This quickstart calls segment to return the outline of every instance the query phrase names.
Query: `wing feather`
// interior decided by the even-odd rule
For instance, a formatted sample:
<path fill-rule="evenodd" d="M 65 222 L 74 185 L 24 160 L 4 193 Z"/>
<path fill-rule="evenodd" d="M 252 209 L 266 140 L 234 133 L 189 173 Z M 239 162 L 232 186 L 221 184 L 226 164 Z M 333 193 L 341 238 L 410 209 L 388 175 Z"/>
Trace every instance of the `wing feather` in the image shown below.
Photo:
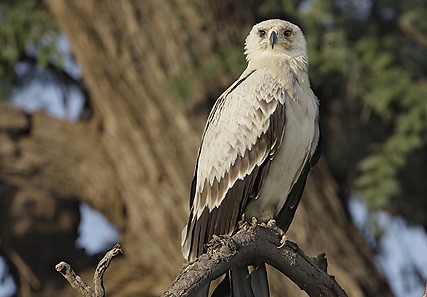
<path fill-rule="evenodd" d="M 320 156 L 321 146 L 321 137 L 319 120 L 318 116 L 315 121 L 317 126 L 315 139 L 319 139 L 314 147 L 315 151 L 311 155 L 309 160 L 305 163 L 299 176 L 297 180 L 293 186 L 289 194 L 283 207 L 279 213 L 277 217 L 277 225 L 285 232 L 287 231 L 292 221 L 299 203 L 301 199 L 305 186 L 310 169 L 318 162 Z"/>
<path fill-rule="evenodd" d="M 203 135 L 192 186 L 190 205 L 190 215 L 188 223 L 182 234 L 182 249 L 185 258 L 191 260 L 203 253 L 203 246 L 215 234 L 229 234 L 233 232 L 244 211 L 249 198 L 256 199 L 263 181 L 263 177 L 267 174 L 270 163 L 281 142 L 285 123 L 285 100 L 288 95 L 283 86 L 278 83 L 276 79 L 270 76 L 267 71 L 259 70 L 250 73 L 235 83 L 218 99 L 209 116 Z"/>

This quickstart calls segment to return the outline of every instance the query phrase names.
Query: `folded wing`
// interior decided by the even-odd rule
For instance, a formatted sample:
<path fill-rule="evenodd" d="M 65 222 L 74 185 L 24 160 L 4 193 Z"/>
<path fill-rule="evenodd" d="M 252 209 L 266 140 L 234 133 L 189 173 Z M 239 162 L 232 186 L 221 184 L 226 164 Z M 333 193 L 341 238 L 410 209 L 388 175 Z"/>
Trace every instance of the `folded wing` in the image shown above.
<path fill-rule="evenodd" d="M 188 260 L 192 260 L 204 252 L 203 246 L 215 234 L 230 234 L 235 230 L 237 223 L 241 218 L 249 199 L 256 199 L 271 162 L 280 146 L 285 128 L 285 108 L 288 94 L 284 87 L 265 71 L 261 70 L 256 70 L 242 77 L 225 92 L 217 101 L 209 116 L 202 140 L 195 171 L 191 192 L 189 221 L 182 234 L 182 249 L 184 257 Z"/>

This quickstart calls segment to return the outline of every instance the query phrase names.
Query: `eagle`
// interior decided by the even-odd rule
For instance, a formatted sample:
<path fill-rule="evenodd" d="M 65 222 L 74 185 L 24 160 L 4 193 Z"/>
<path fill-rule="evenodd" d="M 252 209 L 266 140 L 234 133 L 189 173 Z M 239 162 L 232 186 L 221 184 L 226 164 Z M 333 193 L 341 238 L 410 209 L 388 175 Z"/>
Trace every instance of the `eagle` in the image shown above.
<path fill-rule="evenodd" d="M 255 217 L 258 222 L 268 222 L 274 219 L 278 227 L 285 233 L 291 224 L 304 189 L 309 171 L 316 163 L 319 157 L 319 143 L 320 137 L 318 100 L 311 89 L 308 74 L 308 62 L 305 37 L 299 27 L 287 21 L 272 18 L 254 25 L 245 41 L 245 51 L 247 67 L 236 81 L 220 95 L 209 114 L 203 134 L 195 168 L 190 197 L 190 212 L 188 222 L 182 232 L 182 250 L 185 260 L 192 261 L 206 251 L 204 245 L 215 235 L 231 235 L 238 227 L 239 221 L 243 218 L 250 220 Z M 253 296 L 249 293 L 235 293 L 244 289 L 232 288 L 233 296 Z"/>

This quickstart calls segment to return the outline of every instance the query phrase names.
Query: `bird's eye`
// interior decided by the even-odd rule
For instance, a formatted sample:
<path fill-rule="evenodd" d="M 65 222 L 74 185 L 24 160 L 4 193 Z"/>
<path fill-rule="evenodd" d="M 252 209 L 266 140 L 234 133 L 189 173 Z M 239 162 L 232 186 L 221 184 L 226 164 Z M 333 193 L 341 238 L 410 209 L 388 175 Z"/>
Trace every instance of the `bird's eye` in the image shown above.
<path fill-rule="evenodd" d="M 292 34 L 292 30 L 287 30 L 285 31 L 284 32 L 284 36 L 286 37 L 290 37 Z"/>
<path fill-rule="evenodd" d="M 258 33 L 260 37 L 265 37 L 266 35 L 266 31 L 261 29 L 260 30 L 259 28 Z"/>

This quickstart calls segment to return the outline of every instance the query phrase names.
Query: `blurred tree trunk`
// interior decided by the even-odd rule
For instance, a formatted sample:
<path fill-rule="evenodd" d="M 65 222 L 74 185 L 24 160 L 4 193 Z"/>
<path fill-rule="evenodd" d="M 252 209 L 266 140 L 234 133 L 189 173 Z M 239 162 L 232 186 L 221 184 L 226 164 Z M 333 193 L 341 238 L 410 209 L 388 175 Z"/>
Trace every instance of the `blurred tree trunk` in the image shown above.
<path fill-rule="evenodd" d="M 253 17 L 243 1 L 218 1 L 148 0 L 144 1 L 46 0 L 47 5 L 70 40 L 73 53 L 83 69 L 83 75 L 89 90 L 93 114 L 90 119 L 74 123 L 61 122 L 41 113 L 30 116 L 9 107 L 0 106 L 0 179 L 10 190 L 1 199 L 0 234 L 4 253 L 9 259 L 12 251 L 19 254 L 36 278 L 21 276 L 21 281 L 33 286 L 33 290 L 21 291 L 20 296 L 73 296 L 65 281 L 53 269 L 55 263 L 65 260 L 82 269 L 94 263 L 76 250 L 73 243 L 77 235 L 76 228 L 79 220 L 76 200 L 88 203 L 102 212 L 119 228 L 126 257 L 114 261 L 105 279 L 109 296 L 156 296 L 166 289 L 183 263 L 180 248 L 180 236 L 188 211 L 188 193 L 198 144 L 208 108 L 203 108 L 203 102 L 217 95 L 236 78 L 218 53 L 222 48 L 236 46 L 243 52 L 243 39 L 253 23 Z M 336 193 L 336 186 L 324 162 L 320 162 L 310 177 L 304 197 L 289 236 L 313 257 L 324 250 L 329 260 L 329 271 L 334 274 L 350 296 L 391 296 L 388 287 L 375 267 L 372 254 L 350 221 Z M 188 76 L 195 78 L 187 102 L 180 102 L 172 95 L 171 80 Z M 295 286 L 278 274 L 271 273 L 274 296 L 304 296 Z M 213 73 L 208 80 L 192 75 L 195 67 L 202 67 L 210 62 L 221 70 Z M 31 250 L 40 254 L 35 262 Z"/>

